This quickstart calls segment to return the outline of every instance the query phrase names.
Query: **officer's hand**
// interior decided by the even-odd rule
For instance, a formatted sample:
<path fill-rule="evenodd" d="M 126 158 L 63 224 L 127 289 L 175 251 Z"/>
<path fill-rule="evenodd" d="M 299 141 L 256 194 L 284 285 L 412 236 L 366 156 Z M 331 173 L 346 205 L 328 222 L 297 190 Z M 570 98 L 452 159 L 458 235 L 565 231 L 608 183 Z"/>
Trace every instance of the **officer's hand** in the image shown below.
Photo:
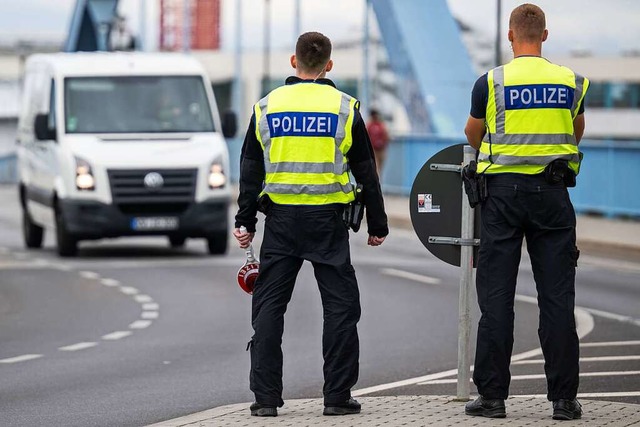
<path fill-rule="evenodd" d="M 368 245 L 373 246 L 379 246 L 384 242 L 385 238 L 386 237 L 382 237 L 372 236 L 370 235 L 368 239 Z"/>
<path fill-rule="evenodd" d="M 236 238 L 239 244 L 240 248 L 247 248 L 251 243 L 254 237 L 255 233 L 253 232 L 249 233 L 249 232 L 242 233 L 239 228 L 235 228 L 233 232 L 234 237 Z"/>

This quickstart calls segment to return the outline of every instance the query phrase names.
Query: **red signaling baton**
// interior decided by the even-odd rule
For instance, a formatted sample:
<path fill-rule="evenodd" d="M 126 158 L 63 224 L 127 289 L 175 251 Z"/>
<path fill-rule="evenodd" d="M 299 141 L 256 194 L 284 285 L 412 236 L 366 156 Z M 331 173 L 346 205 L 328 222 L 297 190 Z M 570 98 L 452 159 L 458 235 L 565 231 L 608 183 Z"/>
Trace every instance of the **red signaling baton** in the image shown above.
<path fill-rule="evenodd" d="M 238 284 L 242 290 L 251 295 L 253 292 L 255 282 L 258 276 L 259 268 L 259 262 L 255 257 L 252 245 L 250 244 L 248 248 L 245 249 L 246 256 L 247 258 L 244 264 L 238 271 L 237 278 Z M 242 226 L 239 230 L 243 233 L 247 232 L 246 227 Z"/>

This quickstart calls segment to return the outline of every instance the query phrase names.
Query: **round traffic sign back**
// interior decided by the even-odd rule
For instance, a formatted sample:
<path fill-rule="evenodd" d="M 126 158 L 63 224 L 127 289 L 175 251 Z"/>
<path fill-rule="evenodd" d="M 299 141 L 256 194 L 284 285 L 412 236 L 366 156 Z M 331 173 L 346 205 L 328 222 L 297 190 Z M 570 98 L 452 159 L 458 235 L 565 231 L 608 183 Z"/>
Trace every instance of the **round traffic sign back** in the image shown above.
<path fill-rule="evenodd" d="M 415 178 L 410 195 L 410 215 L 413 227 L 417 235 L 425 247 L 434 255 L 441 260 L 455 266 L 460 266 L 460 245 L 452 244 L 431 243 L 428 238 L 439 237 L 461 238 L 462 205 L 463 187 L 459 168 L 463 162 L 463 148 L 466 144 L 459 144 L 448 147 L 432 156 L 424 165 Z M 474 227 L 475 232 L 474 237 L 479 239 L 480 225 L 480 210 L 475 208 Z M 476 264 L 478 247 L 474 249 L 474 267 Z"/>

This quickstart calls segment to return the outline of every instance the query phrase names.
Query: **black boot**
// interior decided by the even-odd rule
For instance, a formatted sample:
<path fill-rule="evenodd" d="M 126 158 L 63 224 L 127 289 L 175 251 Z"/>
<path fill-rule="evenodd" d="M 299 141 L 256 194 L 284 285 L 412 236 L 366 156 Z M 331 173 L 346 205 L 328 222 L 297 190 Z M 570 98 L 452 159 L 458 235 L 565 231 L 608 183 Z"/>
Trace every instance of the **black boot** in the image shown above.
<path fill-rule="evenodd" d="M 356 414 L 360 413 L 361 409 L 361 404 L 356 400 L 350 397 L 348 400 L 342 403 L 336 404 L 326 404 L 322 415 L 339 415 Z"/>
<path fill-rule="evenodd" d="M 555 420 L 567 420 L 580 419 L 582 415 L 582 411 L 581 406 L 577 399 L 561 399 L 553 401 L 553 414 L 552 418 Z"/>
<path fill-rule="evenodd" d="M 505 418 L 506 416 L 505 404 L 503 399 L 486 399 L 481 396 L 479 396 L 475 401 L 467 403 L 465 406 L 465 415 L 479 416 L 491 418 Z"/>
<path fill-rule="evenodd" d="M 276 406 L 266 405 L 262 404 L 255 402 L 250 406 L 251 416 L 268 417 L 275 417 L 278 415 Z"/>

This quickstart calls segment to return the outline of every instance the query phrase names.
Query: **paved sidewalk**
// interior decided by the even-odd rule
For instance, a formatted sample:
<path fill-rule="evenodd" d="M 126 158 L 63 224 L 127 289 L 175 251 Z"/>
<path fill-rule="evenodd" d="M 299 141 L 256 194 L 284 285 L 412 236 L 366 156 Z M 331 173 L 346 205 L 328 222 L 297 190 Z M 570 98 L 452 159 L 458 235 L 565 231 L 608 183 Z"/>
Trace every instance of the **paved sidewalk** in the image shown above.
<path fill-rule="evenodd" d="M 551 420 L 551 403 L 542 398 L 513 397 L 507 401 L 507 419 L 489 419 L 464 415 L 463 403 L 452 401 L 451 397 L 443 396 L 390 396 L 358 398 L 363 406 L 362 414 L 332 417 L 322 415 L 322 399 L 310 399 L 288 400 L 283 408 L 279 408 L 279 416 L 275 418 L 250 417 L 248 403 L 231 405 L 194 414 L 183 418 L 156 424 L 152 427 L 174 427 L 185 426 L 196 427 L 214 426 L 218 427 L 231 426 L 292 426 L 297 427 L 312 426 L 325 427 L 372 426 L 438 426 L 514 426 L 534 426 L 538 427 L 563 425 L 572 426 L 640 426 L 640 405 L 582 400 L 584 414 L 581 420 L 565 422 Z"/>

